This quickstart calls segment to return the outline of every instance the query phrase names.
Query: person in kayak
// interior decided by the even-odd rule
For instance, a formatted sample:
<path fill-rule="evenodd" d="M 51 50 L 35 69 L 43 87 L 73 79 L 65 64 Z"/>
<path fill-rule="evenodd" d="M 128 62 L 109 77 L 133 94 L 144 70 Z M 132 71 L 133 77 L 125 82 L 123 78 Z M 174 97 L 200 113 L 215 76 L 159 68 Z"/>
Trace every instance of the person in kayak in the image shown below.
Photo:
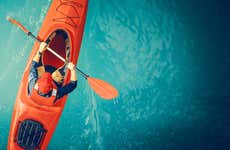
<path fill-rule="evenodd" d="M 42 63 L 41 59 L 40 58 L 39 64 L 37 68 L 38 74 L 38 79 L 44 72 L 48 72 L 52 73 L 52 78 L 55 83 L 58 87 L 62 86 L 64 78 L 66 67 L 67 69 L 66 65 L 65 65 L 60 68 L 58 68 L 58 69 L 50 65 L 45 65 L 45 67 Z M 49 45 L 53 39 L 56 35 L 63 35 L 61 36 L 65 39 L 66 47 L 66 59 L 67 63 L 69 60 L 70 48 L 70 44 L 69 39 L 68 39 L 66 34 L 62 31 L 56 30 L 58 31 L 53 32 L 51 35 L 45 42 Z"/>
<path fill-rule="evenodd" d="M 65 95 L 73 91 L 77 86 L 77 78 L 76 74 L 75 65 L 72 63 L 68 63 L 67 68 L 70 69 L 71 74 L 70 81 L 69 83 L 64 86 L 57 88 L 52 78 L 52 77 L 51 73 L 47 72 L 44 72 L 39 79 L 38 74 L 37 68 L 39 67 L 39 61 L 42 54 L 46 49 L 48 43 L 42 42 L 41 43 L 38 51 L 34 57 L 31 66 L 29 76 L 29 89 L 28 87 L 29 95 L 30 95 L 32 99 L 45 99 L 43 100 L 49 99 L 51 104 L 52 103 L 56 102 L 59 99 L 63 97 Z"/>

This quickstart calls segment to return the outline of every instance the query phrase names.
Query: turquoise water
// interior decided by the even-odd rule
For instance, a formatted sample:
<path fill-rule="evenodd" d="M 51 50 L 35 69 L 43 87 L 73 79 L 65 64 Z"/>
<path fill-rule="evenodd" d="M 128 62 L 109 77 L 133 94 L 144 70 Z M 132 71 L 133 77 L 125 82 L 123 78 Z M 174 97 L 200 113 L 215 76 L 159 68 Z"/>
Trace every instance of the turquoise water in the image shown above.
<path fill-rule="evenodd" d="M 230 73 L 229 69 L 230 63 L 230 38 L 229 25 L 230 21 L 228 3 L 215 1 L 196 1 L 191 2 L 180 0 L 176 2 L 165 0 L 90 0 L 87 18 L 81 51 L 78 63 L 78 67 L 93 76 L 111 82 L 119 91 L 121 95 L 113 101 L 105 101 L 93 93 L 83 78 L 79 76 L 78 88 L 70 95 L 63 113 L 51 142 L 47 150 L 66 150 L 85 149 L 102 150 L 113 149 L 132 150 L 137 149 L 176 150 L 193 149 L 206 150 L 217 149 L 226 150 L 230 149 L 230 97 L 229 93 L 230 87 Z M 34 33 L 38 33 L 40 26 L 48 8 L 51 0 L 41 0 L 37 1 L 27 0 L 20 1 L 12 0 L 0 0 L 0 47 L 1 51 L 0 80 L 0 149 L 6 149 L 8 135 L 13 107 L 21 78 L 33 43 L 31 39 L 25 36 L 21 31 L 4 20 L 7 15 L 11 15 L 19 20 Z"/>

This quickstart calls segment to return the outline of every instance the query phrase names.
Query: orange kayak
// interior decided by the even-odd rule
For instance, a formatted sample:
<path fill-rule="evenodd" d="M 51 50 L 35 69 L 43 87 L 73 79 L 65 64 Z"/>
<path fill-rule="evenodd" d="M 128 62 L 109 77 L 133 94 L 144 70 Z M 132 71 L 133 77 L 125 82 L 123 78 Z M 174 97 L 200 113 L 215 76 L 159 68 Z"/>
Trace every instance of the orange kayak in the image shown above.
<path fill-rule="evenodd" d="M 44 150 L 47 148 L 65 105 L 68 96 L 64 96 L 51 106 L 38 100 L 32 100 L 28 93 L 28 80 L 31 62 L 39 47 L 39 43 L 35 42 L 23 75 L 20 85 L 14 108 L 8 142 L 8 150 L 24 150 L 22 149 L 31 150 Z M 38 35 L 38 38 L 43 41 L 47 41 L 50 40 L 49 47 L 57 53 L 68 60 L 76 64 L 78 59 L 86 17 L 88 1 L 86 0 L 53 0 L 48 11 Z M 62 61 L 50 52 L 46 50 L 42 57 L 42 61 L 44 65 L 53 68 L 65 68 L 65 65 Z M 70 79 L 70 73 L 68 69 L 65 69 L 63 85 L 67 84 Z M 69 49 L 67 46 L 67 41 L 68 41 Z M 52 39 L 51 35 L 55 35 Z"/>

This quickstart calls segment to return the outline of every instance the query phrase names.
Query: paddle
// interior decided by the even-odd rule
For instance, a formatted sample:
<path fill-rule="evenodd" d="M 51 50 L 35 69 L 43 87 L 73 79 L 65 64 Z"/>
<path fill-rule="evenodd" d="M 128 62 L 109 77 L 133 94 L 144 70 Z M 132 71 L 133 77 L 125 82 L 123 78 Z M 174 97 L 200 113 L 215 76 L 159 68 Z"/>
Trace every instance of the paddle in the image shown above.
<path fill-rule="evenodd" d="M 93 78 L 86 74 L 78 68 L 76 66 L 76 69 L 88 82 L 90 86 L 95 92 L 96 93 L 103 98 L 109 100 L 114 98 L 118 96 L 118 92 L 113 86 L 106 82 L 102 80 L 95 78 Z M 36 40 L 36 41 L 41 42 L 42 42 L 27 29 L 19 22 L 14 19 L 11 17 L 7 17 L 7 20 L 18 27 L 23 31 L 29 36 Z M 51 48 L 47 47 L 47 51 L 48 50 L 64 62 L 66 62 L 67 61 L 53 50 Z"/>

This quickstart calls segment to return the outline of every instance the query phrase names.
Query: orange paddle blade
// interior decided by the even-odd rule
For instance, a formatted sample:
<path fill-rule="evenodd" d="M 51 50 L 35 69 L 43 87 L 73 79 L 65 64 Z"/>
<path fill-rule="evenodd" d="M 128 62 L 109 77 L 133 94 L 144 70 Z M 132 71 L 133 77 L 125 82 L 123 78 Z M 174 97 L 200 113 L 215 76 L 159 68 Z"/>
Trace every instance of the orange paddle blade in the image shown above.
<path fill-rule="evenodd" d="M 102 80 L 90 77 L 88 77 L 87 79 L 89 83 L 89 84 L 91 87 L 95 92 L 96 93 L 103 98 L 109 100 L 114 98 L 118 96 L 118 92 L 113 86 L 106 82 Z"/>
<path fill-rule="evenodd" d="M 20 23 L 11 17 L 9 15 L 7 18 L 8 21 L 17 26 L 21 29 L 27 34 L 30 32 Z"/>

